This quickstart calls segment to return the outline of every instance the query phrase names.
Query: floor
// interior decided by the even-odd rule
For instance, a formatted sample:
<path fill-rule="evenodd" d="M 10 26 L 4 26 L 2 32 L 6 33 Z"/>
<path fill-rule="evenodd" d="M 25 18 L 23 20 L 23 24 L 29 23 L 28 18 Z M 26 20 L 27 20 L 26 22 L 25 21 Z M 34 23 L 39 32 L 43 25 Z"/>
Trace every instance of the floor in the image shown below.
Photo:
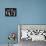
<path fill-rule="evenodd" d="M 8 46 L 8 44 L 0 44 L 0 46 Z M 18 44 L 17 44 L 14 45 L 15 46 L 18 46 Z M 13 45 L 9 45 L 12 46 Z"/>
<path fill-rule="evenodd" d="M 25 41 L 26 40 L 21 40 L 19 44 L 20 45 L 16 44 L 13 46 L 46 46 L 46 42 L 44 41 L 36 41 L 32 42 L 31 40 Z M 0 46 L 9 46 L 6 44 L 0 44 Z M 10 44 L 10 46 L 11 46 L 11 45 Z"/>
<path fill-rule="evenodd" d="M 44 41 L 36 41 L 32 42 L 31 40 L 26 41 L 22 40 L 21 39 L 20 46 L 46 46 L 46 42 Z"/>

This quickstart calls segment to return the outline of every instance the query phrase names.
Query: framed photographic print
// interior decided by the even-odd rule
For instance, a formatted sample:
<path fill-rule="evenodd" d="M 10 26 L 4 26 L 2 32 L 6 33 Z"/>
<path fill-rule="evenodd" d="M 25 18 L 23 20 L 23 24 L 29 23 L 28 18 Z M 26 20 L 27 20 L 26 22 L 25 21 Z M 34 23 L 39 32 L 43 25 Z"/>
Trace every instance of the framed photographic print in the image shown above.
<path fill-rule="evenodd" d="M 5 8 L 5 16 L 16 16 L 16 8 Z"/>
<path fill-rule="evenodd" d="M 25 40 L 28 41 L 26 40 L 37 41 L 46 41 L 46 24 L 19 24 L 18 27 L 18 33 L 19 43 L 21 40 Z"/>

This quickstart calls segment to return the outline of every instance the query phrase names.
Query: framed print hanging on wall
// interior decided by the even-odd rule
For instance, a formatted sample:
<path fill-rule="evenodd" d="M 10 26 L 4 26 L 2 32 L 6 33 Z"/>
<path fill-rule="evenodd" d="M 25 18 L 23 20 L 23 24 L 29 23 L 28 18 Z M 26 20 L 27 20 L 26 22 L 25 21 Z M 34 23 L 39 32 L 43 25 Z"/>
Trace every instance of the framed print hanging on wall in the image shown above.
<path fill-rule="evenodd" d="M 5 16 L 16 16 L 16 8 L 5 8 Z"/>

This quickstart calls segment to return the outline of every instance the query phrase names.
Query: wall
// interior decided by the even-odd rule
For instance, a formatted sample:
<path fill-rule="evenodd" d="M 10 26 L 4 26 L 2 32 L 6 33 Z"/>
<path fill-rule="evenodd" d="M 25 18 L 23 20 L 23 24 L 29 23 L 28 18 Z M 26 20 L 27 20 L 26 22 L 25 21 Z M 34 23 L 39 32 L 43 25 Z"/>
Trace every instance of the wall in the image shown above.
<path fill-rule="evenodd" d="M 8 37 L 9 32 L 16 32 L 17 33 L 18 32 L 17 28 L 17 24 L 46 24 L 46 0 L 0 0 L 0 44 L 7 44 L 8 42 L 7 35 Z M 5 17 L 5 13 L 4 15 L 5 11 L 4 13 L 5 9 L 6 8 L 17 8 L 17 16 L 15 17 Z M 16 41 L 17 43 L 17 40 Z"/>

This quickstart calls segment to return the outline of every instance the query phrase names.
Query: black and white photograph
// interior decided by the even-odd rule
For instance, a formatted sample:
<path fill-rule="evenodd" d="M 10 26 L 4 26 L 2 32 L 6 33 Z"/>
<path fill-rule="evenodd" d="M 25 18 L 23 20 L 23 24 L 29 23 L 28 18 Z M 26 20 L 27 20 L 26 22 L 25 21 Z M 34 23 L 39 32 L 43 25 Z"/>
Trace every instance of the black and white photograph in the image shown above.
<path fill-rule="evenodd" d="M 16 8 L 5 8 L 5 16 L 16 16 Z"/>

